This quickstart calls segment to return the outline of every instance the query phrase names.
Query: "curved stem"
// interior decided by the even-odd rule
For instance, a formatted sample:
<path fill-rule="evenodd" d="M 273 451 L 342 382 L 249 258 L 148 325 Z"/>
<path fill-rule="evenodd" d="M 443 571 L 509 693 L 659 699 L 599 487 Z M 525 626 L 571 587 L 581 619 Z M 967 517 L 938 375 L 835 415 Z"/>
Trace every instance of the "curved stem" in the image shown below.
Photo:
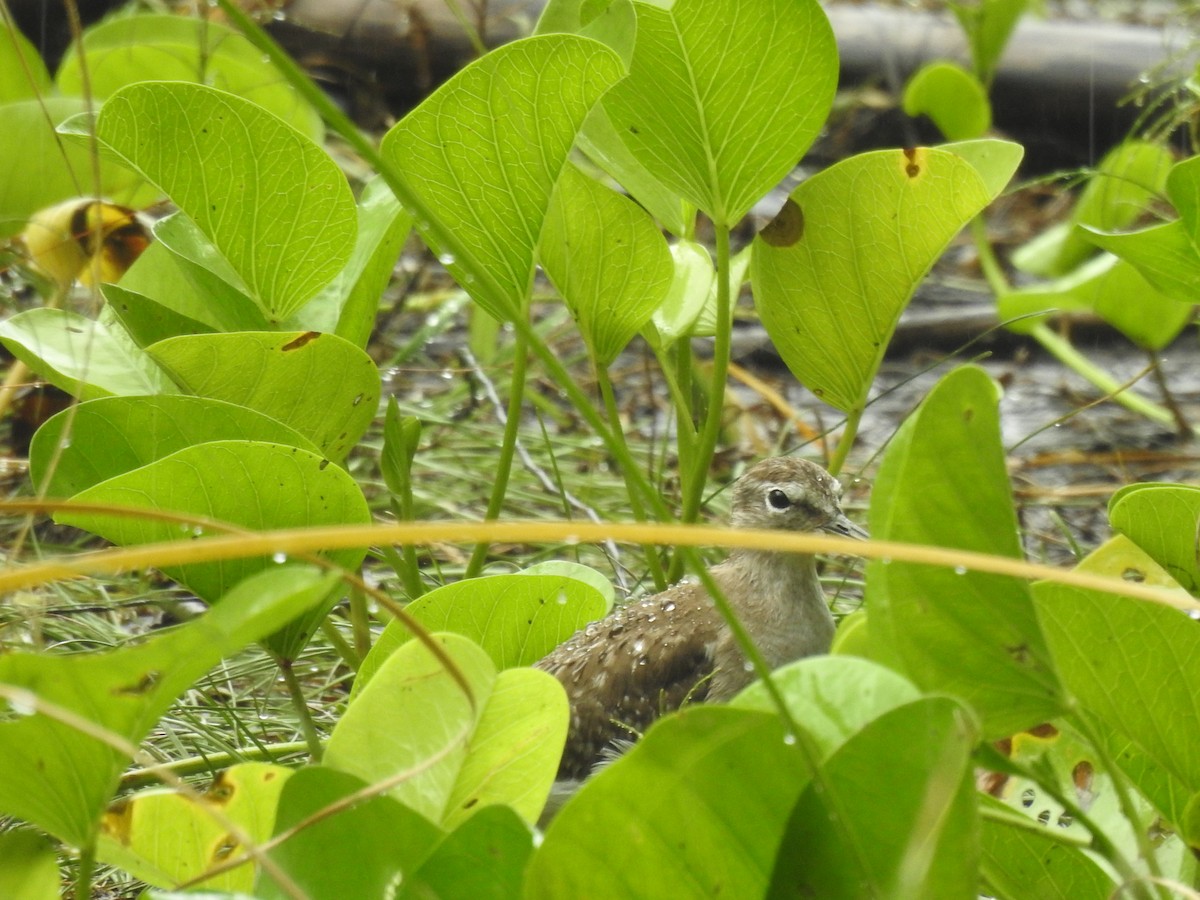
<path fill-rule="evenodd" d="M 485 516 L 485 520 L 490 521 L 499 518 L 505 500 L 519 433 L 521 407 L 523 403 L 529 348 L 524 331 L 517 330 L 508 402 L 505 418 L 503 435 L 494 485 Z M 477 576 L 483 567 L 489 547 L 489 543 L 481 542 L 475 547 L 463 577 L 470 578 Z"/>
<path fill-rule="evenodd" d="M 278 658 L 277 662 L 297 715 L 300 729 L 314 764 L 319 764 L 322 758 L 323 750 L 320 737 L 313 720 L 301 686 L 295 674 L 292 660 Z"/>
<path fill-rule="evenodd" d="M 843 431 L 828 465 L 828 472 L 836 477 L 844 465 L 850 450 L 854 443 L 864 410 L 862 407 L 848 412 L 846 421 Z"/>
<path fill-rule="evenodd" d="M 1158 424 L 1174 428 L 1177 423 L 1171 411 L 1134 393 L 1082 354 L 1068 341 L 1057 334 L 1043 322 L 1032 328 L 1031 334 L 1045 349 L 1061 362 L 1086 379 L 1118 403 Z"/>
<path fill-rule="evenodd" d="M 607 369 L 598 365 L 594 365 L 597 381 L 614 439 L 627 447 L 611 381 Z M 643 550 L 656 590 L 661 591 L 667 587 L 667 578 L 660 559 L 658 548 L 651 545 L 644 545 Z M 636 485 L 630 480 L 628 471 L 622 468 L 626 483 L 626 489 L 631 511 L 638 522 L 646 522 L 645 508 Z"/>

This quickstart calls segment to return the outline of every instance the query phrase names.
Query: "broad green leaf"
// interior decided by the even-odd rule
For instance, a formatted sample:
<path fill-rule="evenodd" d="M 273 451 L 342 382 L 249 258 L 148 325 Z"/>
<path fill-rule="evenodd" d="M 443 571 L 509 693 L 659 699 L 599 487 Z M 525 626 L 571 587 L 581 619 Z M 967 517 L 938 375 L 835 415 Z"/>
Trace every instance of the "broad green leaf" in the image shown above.
<path fill-rule="evenodd" d="M 61 389 L 84 400 L 113 395 L 175 394 L 178 390 L 150 356 L 136 346 L 119 325 L 91 320 L 71 311 L 49 308 L 38 308 L 19 313 L 0 323 L 0 341 L 34 372 Z"/>
<path fill-rule="evenodd" d="M 984 573 L 874 559 L 868 563 L 866 595 L 873 655 L 893 665 L 924 690 L 950 693 L 966 700 L 982 718 L 985 737 L 998 738 L 1054 717 L 1062 711 L 1062 697 L 1028 586 L 1020 580 Z M 873 538 L 1021 558 L 1021 546 L 999 430 L 997 386 L 982 369 L 966 365 L 944 377 L 893 437 L 886 451 L 872 493 L 870 520 Z"/>
<path fill-rule="evenodd" d="M 837 79 L 837 51 L 828 21 L 816 0 L 677 0 L 669 10 L 646 3 L 636 3 L 637 33 L 629 77 L 617 84 L 602 100 L 612 124 L 631 151 L 653 176 L 703 211 L 718 225 L 733 225 L 795 166 L 821 129 L 831 107 Z"/>
<path fill-rule="evenodd" d="M 100 289 L 110 311 L 138 347 L 143 348 L 162 340 L 184 334 L 208 333 L 216 330 L 206 324 L 182 314 L 144 295 L 113 284 L 102 284 Z"/>
<path fill-rule="evenodd" d="M 967 710 L 948 697 L 928 697 L 891 710 L 865 725 L 822 765 L 821 781 L 811 780 L 792 811 L 772 875 L 769 896 L 838 898 L 877 897 L 974 897 L 977 880 L 979 827 L 970 755 L 978 739 L 977 728 Z"/>
<path fill-rule="evenodd" d="M 56 900 L 60 897 L 58 864 L 54 846 L 46 836 L 27 829 L 13 829 L 0 834 L 0 895 L 11 900 Z"/>
<path fill-rule="evenodd" d="M 43 97 L 50 92 L 50 77 L 41 56 L 31 42 L 17 29 L 6 22 L 0 25 L 0 104 Z"/>
<path fill-rule="evenodd" d="M 1130 539 L 1168 572 L 1175 580 L 1192 594 L 1200 593 L 1200 563 L 1197 559 L 1196 538 L 1200 521 L 1200 488 L 1190 485 L 1158 484 L 1128 485 L 1112 497 L 1109 504 L 1109 517 L 1112 527 Z"/>
<path fill-rule="evenodd" d="M 598 42 L 571 35 L 548 35 L 522 40 L 493 51 L 461 71 L 400 122 L 383 138 L 382 153 L 403 179 L 406 190 L 419 199 L 435 222 L 419 218 L 415 227 L 471 297 L 496 319 L 509 320 L 525 309 L 531 289 L 535 251 L 554 186 L 588 110 L 621 75 L 618 57 Z"/>
<path fill-rule="evenodd" d="M 772 679 L 785 700 L 793 719 L 802 724 L 813 743 L 824 756 L 828 756 L 871 721 L 891 709 L 920 699 L 920 691 L 910 682 L 892 670 L 870 661 L 853 657 L 822 656 L 799 660 L 776 671 Z M 762 681 L 757 681 L 734 698 L 730 705 L 772 712 L 777 708 Z"/>
<path fill-rule="evenodd" d="M 137 745 L 179 695 L 220 660 L 273 631 L 301 613 L 337 580 L 305 566 L 267 572 L 238 586 L 222 603 L 187 625 L 149 637 L 144 642 L 107 652 L 63 655 L 10 652 L 0 657 L 0 684 L 27 691 L 73 715 Z M 0 782 L 0 811 L 32 823 L 76 848 L 89 846 L 99 827 L 102 812 L 116 789 L 120 774 L 130 761 L 124 754 L 95 737 L 12 700 L 0 730 L 0 763 L 7 774 Z"/>
<path fill-rule="evenodd" d="M 998 821 L 996 817 L 984 817 L 980 834 L 980 871 L 987 889 L 984 893 L 1005 900 L 1023 900 L 1034 897 L 1050 900 L 1107 900 L 1116 889 L 1116 883 L 1079 847 L 1072 847 L 1053 834 L 1042 835 L 1023 825 L 1011 825 Z M 994 798 L 982 795 L 979 802 L 997 814 L 1007 808 Z"/>
<path fill-rule="evenodd" d="M 566 165 L 556 187 L 542 233 L 539 249 L 540 261 L 571 312 L 598 368 L 607 368 L 655 312 L 671 283 L 675 267 L 664 237 L 646 213 L 632 201 L 607 188 L 572 165 Z"/>
<path fill-rule="evenodd" d="M 980 0 L 976 2 L 963 2 L 956 0 L 949 4 L 967 36 L 976 75 L 986 84 L 990 84 L 997 64 L 1018 21 L 1028 4 L 1029 0 Z"/>
<path fill-rule="evenodd" d="M 510 669 L 498 674 L 487 654 L 468 639 L 451 633 L 433 636 L 457 667 L 470 689 L 470 695 L 423 643 L 411 640 L 387 658 L 338 723 L 328 741 L 325 764 L 375 783 L 411 770 L 410 776 L 393 785 L 387 793 L 433 821 L 455 823 L 481 804 L 500 802 L 515 806 L 526 818 L 536 817 L 547 797 L 567 730 L 568 710 L 565 694 L 552 676 L 530 669 Z"/>
<path fill-rule="evenodd" d="M 604 607 L 600 617 L 608 614 L 612 609 L 615 602 L 615 589 L 611 580 L 599 571 L 582 564 L 568 560 L 550 559 L 527 567 L 518 573 L 527 576 L 560 576 L 582 582 L 594 588 L 603 597 Z"/>
<path fill-rule="evenodd" d="M 305 450 L 279 444 L 226 440 L 193 445 L 84 490 L 73 498 L 78 501 L 202 516 L 251 530 L 370 522 L 370 515 L 360 488 L 344 470 Z M 91 531 L 120 546 L 177 540 L 184 536 L 202 537 L 195 528 L 129 516 L 63 512 L 56 520 Z M 263 557 L 169 566 L 162 569 L 206 601 L 216 601 L 240 581 L 278 563 Z M 329 559 L 350 570 L 356 569 L 365 552 L 361 549 L 330 551 Z"/>
<path fill-rule="evenodd" d="M 96 160 L 86 147 L 61 141 L 55 131 L 55 126 L 87 108 L 82 98 L 46 97 L 42 99 L 20 100 L 0 105 L 0 133 L 20 136 L 19 140 L 0 140 L 0 239 L 18 233 L 33 214 L 60 201 L 81 195 L 102 196 L 125 205 L 138 205 L 135 190 L 144 182 L 140 176 L 105 159 Z M 100 175 L 100 184 L 93 189 L 96 166 Z"/>
<path fill-rule="evenodd" d="M 916 72 L 905 87 L 903 98 L 903 111 L 910 116 L 928 115 L 944 136 L 953 141 L 964 140 L 980 137 L 991 127 L 991 107 L 984 87 L 975 76 L 951 62 L 928 63 Z"/>
<path fill-rule="evenodd" d="M 30 480 L 44 496 L 67 498 L 106 480 L 138 468 L 193 445 L 216 440 L 264 441 L 298 447 L 315 454 L 319 452 L 315 445 L 285 425 L 258 412 L 221 401 L 178 395 L 113 397 L 87 401 L 48 420 L 35 435 L 30 448 Z"/>
<path fill-rule="evenodd" d="M 704 246 L 694 241 L 680 240 L 669 248 L 674 261 L 674 271 L 672 281 L 662 302 L 654 312 L 650 323 L 645 330 L 646 339 L 655 347 L 664 348 L 691 332 L 710 296 L 715 296 L 716 274 L 711 256 Z"/>
<path fill-rule="evenodd" d="M 971 164 L 982 179 L 990 196 L 996 197 L 1005 189 L 1019 165 L 1024 155 L 1024 148 L 1019 144 L 1013 142 L 991 139 L 978 139 L 953 142 L 940 145 L 938 149 L 957 155 Z"/>
<path fill-rule="evenodd" d="M 350 256 L 356 228 L 354 202 L 345 178 L 332 159 L 307 137 L 250 101 L 204 86 L 182 82 L 142 82 L 122 88 L 106 101 L 96 122 L 97 136 L 108 148 L 166 192 L 211 241 L 248 286 L 253 299 L 272 322 L 282 321 L 309 300 L 341 270 Z"/>
<path fill-rule="evenodd" d="M 1064 686 L 1081 706 L 1131 743 L 1192 793 L 1200 792 L 1200 706 L 1191 679 L 1200 656 L 1200 628 L 1184 613 L 1170 607 L 1043 582 L 1034 588 L 1038 612 Z"/>
<path fill-rule="evenodd" d="M 499 672 L 468 745 L 468 750 L 447 800 L 443 825 L 455 828 L 481 808 L 498 804 L 509 808 L 531 825 L 537 821 L 549 795 L 567 734 L 569 710 L 565 692 L 553 675 L 524 666 Z"/>
<path fill-rule="evenodd" d="M 137 15 L 114 18 L 84 31 L 81 50 L 87 62 L 87 89 L 93 97 L 105 98 L 128 84 L 149 81 L 173 81 L 194 82 L 223 90 L 251 101 L 317 141 L 323 140 L 324 130 L 319 116 L 246 38 L 231 29 L 207 18 L 172 15 Z M 84 94 L 84 75 L 77 44 L 71 44 L 55 76 L 58 88 L 65 94 Z"/>
<path fill-rule="evenodd" d="M 533 852 L 533 833 L 527 825 L 506 806 L 490 806 L 466 820 L 441 842 L 415 872 L 405 879 L 397 896 L 401 900 L 421 900 L 433 897 L 507 900 L 520 897 L 524 870 Z"/>
<path fill-rule="evenodd" d="M 163 239 L 173 228 L 172 224 L 177 217 L 171 216 L 156 224 L 154 231 L 160 239 L 152 243 L 121 280 L 121 288 L 143 296 L 177 315 L 200 322 L 210 331 L 266 331 L 271 326 L 262 312 L 246 294 L 172 246 L 173 238 Z M 187 333 L 203 333 L 204 329 L 197 329 Z"/>
<path fill-rule="evenodd" d="M 1151 285 L 1168 297 L 1185 304 L 1194 304 L 1200 296 L 1200 253 L 1190 239 L 1185 226 L 1180 220 L 1134 232 L 1117 234 L 1101 232 L 1085 228 L 1083 233 L 1088 240 L 1133 265 Z"/>
<path fill-rule="evenodd" d="M 221 861 L 242 855 L 248 848 L 232 840 L 226 825 L 214 817 L 207 807 L 211 806 L 256 842 L 266 841 L 272 834 L 278 797 L 293 770 L 277 765 L 253 762 L 237 764 L 219 773 L 200 803 L 172 789 L 151 789 L 120 798 L 105 813 L 97 847 L 98 859 L 120 868 L 146 883 L 165 888 L 197 877 Z M 253 865 L 247 864 L 201 883 L 206 890 L 251 891 L 256 875 Z"/>
<path fill-rule="evenodd" d="M 358 802 L 334 815 L 324 816 L 269 852 L 271 857 L 311 900 L 343 900 L 347 898 L 385 898 L 402 877 L 405 882 L 438 843 L 441 831 L 416 812 L 387 796 L 376 795 Z M 284 786 L 276 817 L 276 833 L 293 827 L 328 806 L 366 787 L 362 780 L 331 768 L 308 766 L 297 771 Z M 290 900 L 296 895 L 282 890 L 265 868 L 260 874 L 254 895 L 263 900 Z"/>
<path fill-rule="evenodd" d="M 358 204 L 358 236 L 352 255 L 342 272 L 308 304 L 297 313 L 292 322 L 302 329 L 333 332 L 357 346 L 365 348 L 374 328 L 381 298 L 390 280 L 400 252 L 412 228 L 412 214 L 403 209 L 383 179 L 377 176 L 365 186 Z"/>
<path fill-rule="evenodd" d="M 364 351 L 336 335 L 311 332 L 244 332 L 181 336 L 153 344 L 147 351 L 184 391 L 253 409 L 279 420 L 314 442 L 331 460 L 340 461 L 357 442 L 376 415 L 382 384 L 375 364 Z"/>
<path fill-rule="evenodd" d="M 716 706 L 694 707 L 657 721 L 627 755 L 592 778 L 552 821 L 527 871 L 525 896 L 532 899 L 568 897 L 759 897 L 765 895 L 779 841 L 793 806 L 809 777 L 800 750 L 787 741 L 779 717 L 760 712 Z"/>
<path fill-rule="evenodd" d="M 1161 350 L 1175 339 L 1192 318 L 1192 308 L 1158 292 L 1131 263 L 1108 254 L 1104 254 L 1079 266 L 1063 277 L 1052 282 L 1003 294 L 998 299 L 998 313 L 1012 331 L 1026 333 L 1054 312 L 1078 309 L 1091 310 L 1120 331 L 1133 342 L 1146 349 Z"/>
<path fill-rule="evenodd" d="M 1191 242 L 1194 246 L 1200 243 L 1200 158 L 1192 157 L 1175 164 L 1167 175 L 1166 190 L 1180 216 Z"/>
<path fill-rule="evenodd" d="M 1098 574 L 1164 589 L 1176 593 L 1183 599 L 1188 599 L 1192 596 L 1157 562 L 1144 550 L 1123 534 L 1117 534 L 1085 557 L 1076 567 L 1078 571 Z"/>
<path fill-rule="evenodd" d="M 751 270 L 755 301 L 764 324 L 782 358 L 797 378 L 819 397 L 842 411 L 861 409 L 900 315 L 918 284 L 957 232 L 995 196 L 970 162 L 949 151 L 921 148 L 902 151 L 880 151 L 852 157 L 803 182 L 792 194 L 777 217 L 755 237 Z"/>
<path fill-rule="evenodd" d="M 1088 181 L 1075 206 L 1066 228 L 1029 243 L 1013 255 L 1013 264 L 1025 271 L 1042 276 L 1056 276 L 1064 274 L 1086 260 L 1095 250 L 1088 237 L 1078 226 L 1088 226 L 1101 231 L 1116 231 L 1130 224 L 1142 213 L 1149 201 L 1164 191 L 1173 159 L 1171 152 L 1159 145 L 1143 141 L 1127 141 L 1108 153 L 1101 161 L 1094 176 Z"/>
<path fill-rule="evenodd" d="M 520 573 L 480 577 L 447 584 L 425 594 L 405 607 L 406 612 L 429 631 L 452 632 L 469 638 L 487 653 L 497 669 L 534 664 L 587 623 L 603 618 L 609 606 L 597 589 L 569 575 Z M 414 636 L 400 620 L 393 620 L 384 630 L 361 665 L 351 697 L 357 696 L 389 656 Z"/>

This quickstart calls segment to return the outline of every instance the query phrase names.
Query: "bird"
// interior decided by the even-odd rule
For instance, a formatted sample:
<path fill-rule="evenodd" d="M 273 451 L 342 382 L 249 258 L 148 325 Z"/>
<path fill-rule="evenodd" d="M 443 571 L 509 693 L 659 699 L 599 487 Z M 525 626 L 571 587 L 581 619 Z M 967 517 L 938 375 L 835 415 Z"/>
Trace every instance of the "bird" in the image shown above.
<path fill-rule="evenodd" d="M 590 623 L 534 665 L 557 678 L 566 691 L 571 706 L 568 734 L 557 777 L 560 782 L 584 780 L 601 762 L 623 749 L 657 718 L 690 702 L 725 702 L 754 680 L 754 673 L 705 587 L 689 579 L 654 595 L 621 606 L 600 621 Z M 708 570 L 771 668 L 829 650 L 835 626 L 811 555 L 767 550 L 738 549 Z M 841 484 L 818 464 L 796 457 L 774 457 L 755 463 L 732 486 L 730 524 L 737 528 L 770 529 L 804 533 L 820 532 L 866 540 L 867 532 L 847 518 L 840 505 Z"/>

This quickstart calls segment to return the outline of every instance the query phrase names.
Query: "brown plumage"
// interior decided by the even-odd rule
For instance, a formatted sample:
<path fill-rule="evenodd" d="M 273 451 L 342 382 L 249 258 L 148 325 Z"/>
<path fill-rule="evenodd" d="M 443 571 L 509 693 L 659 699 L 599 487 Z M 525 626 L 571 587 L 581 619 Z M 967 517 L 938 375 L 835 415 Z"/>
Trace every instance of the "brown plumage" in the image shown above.
<path fill-rule="evenodd" d="M 602 621 L 593 622 L 536 664 L 562 682 L 571 703 L 571 724 L 558 778 L 585 778 L 609 744 L 634 737 L 659 716 L 690 701 L 726 701 L 755 678 L 731 632 L 700 583 L 683 582 L 663 592 L 619 608 Z M 710 572 L 771 667 L 828 650 L 834 627 L 811 555 L 737 549 Z M 840 484 L 819 466 L 798 458 L 773 458 L 755 464 L 732 486 L 731 523 L 734 527 L 763 528 L 865 537 L 866 533 L 847 519 L 839 506 Z"/>

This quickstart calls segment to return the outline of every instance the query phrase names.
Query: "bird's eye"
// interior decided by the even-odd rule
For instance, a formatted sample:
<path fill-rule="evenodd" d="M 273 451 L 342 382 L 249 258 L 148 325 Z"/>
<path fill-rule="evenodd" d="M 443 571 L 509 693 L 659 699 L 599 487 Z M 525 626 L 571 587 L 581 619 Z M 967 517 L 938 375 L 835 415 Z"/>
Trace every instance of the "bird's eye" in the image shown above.
<path fill-rule="evenodd" d="M 767 501 L 771 508 L 778 510 L 786 509 L 792 505 L 792 501 L 784 491 L 779 489 L 773 489 L 768 492 Z"/>

